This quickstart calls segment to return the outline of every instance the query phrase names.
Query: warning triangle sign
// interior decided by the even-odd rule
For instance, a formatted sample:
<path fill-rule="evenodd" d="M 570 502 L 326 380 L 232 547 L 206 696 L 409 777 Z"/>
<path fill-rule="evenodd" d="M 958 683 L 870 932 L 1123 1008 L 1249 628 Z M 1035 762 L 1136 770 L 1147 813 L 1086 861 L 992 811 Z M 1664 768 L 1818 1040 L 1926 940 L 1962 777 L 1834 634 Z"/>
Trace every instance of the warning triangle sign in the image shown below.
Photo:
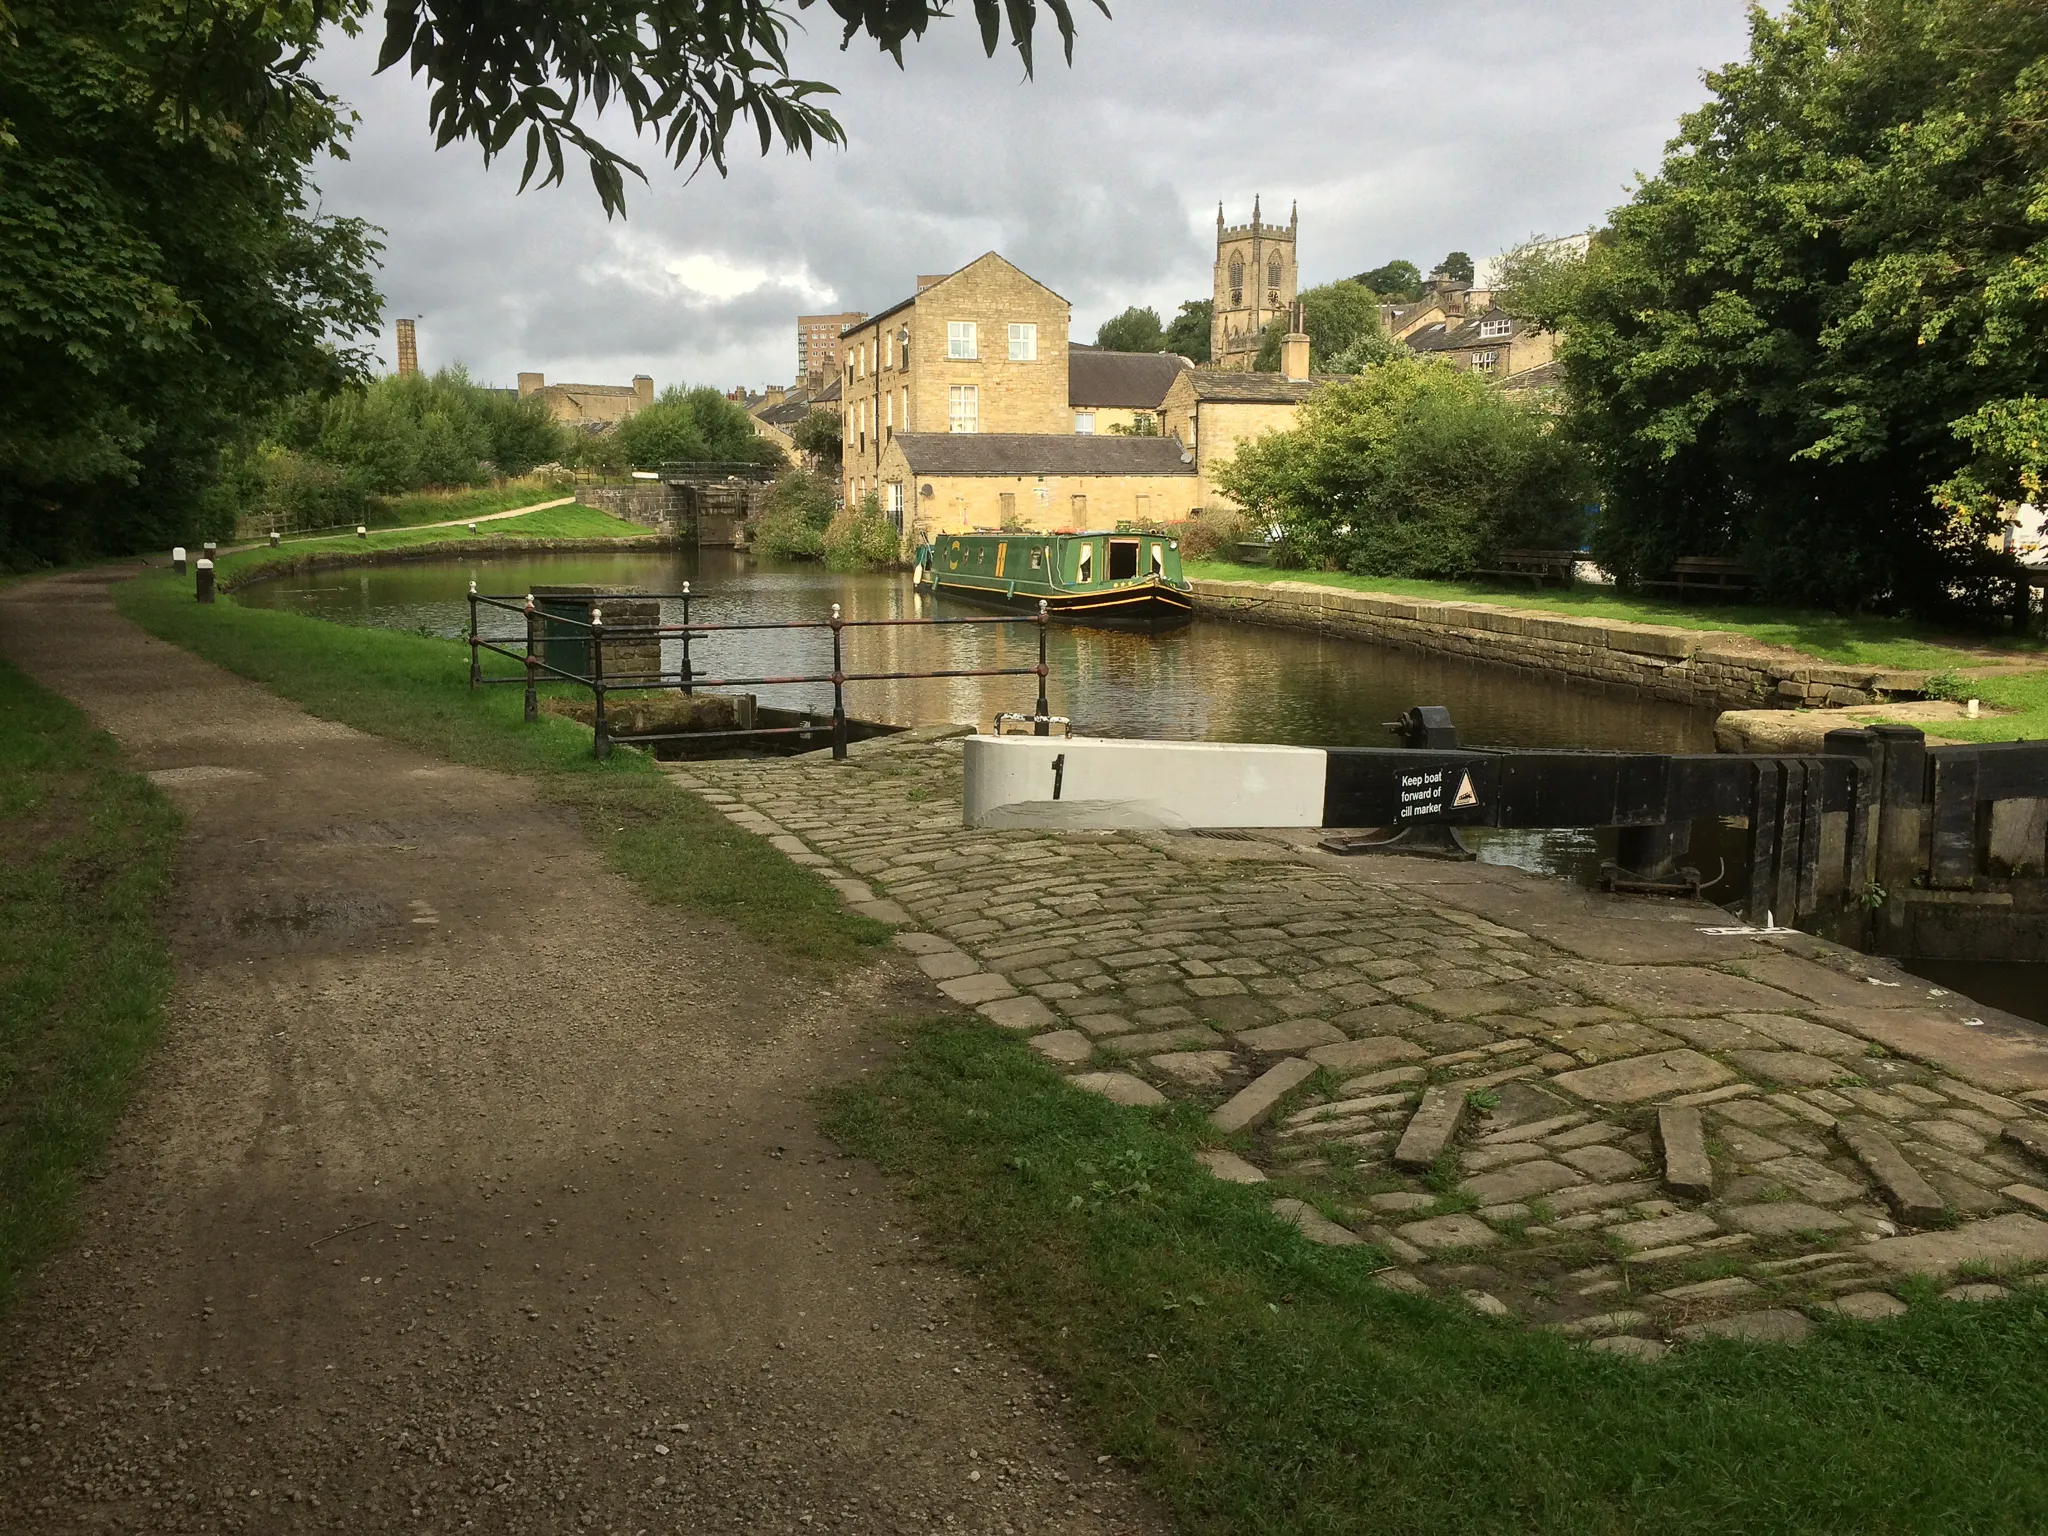
<path fill-rule="evenodd" d="M 1470 772 L 1462 774 L 1451 808 L 1458 809 L 1474 807 L 1480 803 L 1473 785 Z"/>

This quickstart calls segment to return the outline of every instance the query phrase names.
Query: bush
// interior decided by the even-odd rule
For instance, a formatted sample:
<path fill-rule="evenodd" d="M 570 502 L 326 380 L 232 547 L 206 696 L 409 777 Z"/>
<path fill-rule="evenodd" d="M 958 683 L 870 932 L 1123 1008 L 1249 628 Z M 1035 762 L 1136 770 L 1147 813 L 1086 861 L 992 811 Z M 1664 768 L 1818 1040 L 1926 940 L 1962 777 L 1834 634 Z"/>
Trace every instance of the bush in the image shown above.
<path fill-rule="evenodd" d="M 778 477 L 767 494 L 753 537 L 757 551 L 772 558 L 817 560 L 825 557 L 825 534 L 833 519 L 835 497 L 833 485 L 822 476 L 793 469 Z"/>
<path fill-rule="evenodd" d="M 544 401 L 475 385 L 459 366 L 429 375 L 385 376 L 366 387 L 324 397 L 303 395 L 281 407 L 272 434 L 279 445 L 337 468 L 361 491 L 385 496 L 431 488 L 455 488 L 485 484 L 503 475 L 520 476 L 539 463 L 559 458 L 567 449 L 568 433 L 551 419 Z"/>
<path fill-rule="evenodd" d="M 1171 530 L 1180 544 L 1180 551 L 1184 560 L 1236 560 L 1236 545 L 1253 537 L 1251 526 L 1242 515 L 1231 509 L 1211 508 L 1200 516 L 1174 526 Z"/>
<path fill-rule="evenodd" d="M 622 422 L 608 437 L 628 463 L 645 468 L 670 463 L 735 462 L 778 464 L 786 460 L 780 449 L 754 431 L 754 421 L 743 408 L 709 385 L 686 389 L 672 386 L 650 405 Z"/>
<path fill-rule="evenodd" d="M 1503 396 L 1482 378 L 1427 359 L 1396 359 L 1370 369 L 1354 381 L 1330 384 L 1303 403 L 1295 428 L 1246 443 L 1217 475 L 1217 483 L 1261 523 L 1278 524 L 1287 557 L 1311 566 L 1337 566 L 1360 574 L 1436 578 L 1465 574 L 1502 546 L 1578 547 L 1582 505 L 1591 498 L 1589 468 L 1544 412 Z"/>
<path fill-rule="evenodd" d="M 249 454 L 236 479 L 242 502 L 243 523 L 254 533 L 289 533 L 372 521 L 376 500 L 338 465 L 266 443 Z"/>
<path fill-rule="evenodd" d="M 854 505 L 843 508 L 833 517 L 824 534 L 824 558 L 831 569 L 842 571 L 876 570 L 895 566 L 901 562 L 901 536 L 893 523 L 882 510 L 878 496 L 871 492 Z"/>

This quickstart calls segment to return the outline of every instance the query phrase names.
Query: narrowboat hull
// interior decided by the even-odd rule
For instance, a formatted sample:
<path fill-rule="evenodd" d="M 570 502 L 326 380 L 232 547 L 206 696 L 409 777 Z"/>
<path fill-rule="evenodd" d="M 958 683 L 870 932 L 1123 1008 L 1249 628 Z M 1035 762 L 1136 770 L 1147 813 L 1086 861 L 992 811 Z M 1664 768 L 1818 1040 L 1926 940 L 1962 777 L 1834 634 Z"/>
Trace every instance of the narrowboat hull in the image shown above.
<path fill-rule="evenodd" d="M 1181 576 L 1177 540 L 1164 531 L 1138 530 L 1127 525 L 1113 532 L 1071 533 L 1006 532 L 941 534 L 917 552 L 916 580 L 937 595 L 1033 615 L 1043 602 L 1050 616 L 1068 623 L 1152 631 L 1187 622 L 1194 612 L 1192 588 Z"/>

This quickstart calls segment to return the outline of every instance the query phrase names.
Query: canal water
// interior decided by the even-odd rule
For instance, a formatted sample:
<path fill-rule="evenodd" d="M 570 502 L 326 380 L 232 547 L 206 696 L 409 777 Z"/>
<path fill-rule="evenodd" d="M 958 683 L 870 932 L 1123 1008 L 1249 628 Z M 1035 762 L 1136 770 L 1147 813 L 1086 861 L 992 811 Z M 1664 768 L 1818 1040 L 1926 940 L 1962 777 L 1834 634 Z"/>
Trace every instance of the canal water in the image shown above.
<path fill-rule="evenodd" d="M 1178 631 L 1150 637 L 1060 624 L 1050 629 L 1048 694 L 1053 713 L 1070 717 L 1076 734 L 1328 746 L 1389 745 L 1388 722 L 1417 703 L 1446 705 L 1468 745 L 1578 747 L 1674 752 L 1714 751 L 1711 713 L 1589 685 L 1285 629 L 1200 620 Z M 906 574 L 837 574 L 810 563 L 770 563 L 733 550 L 453 559 L 313 573 L 238 590 L 235 601 L 343 622 L 455 637 L 467 634 L 467 586 L 517 599 L 536 584 L 588 584 L 611 590 L 675 592 L 690 583 L 693 621 L 723 623 L 826 619 L 837 602 L 848 620 L 980 615 L 984 611 L 915 592 Z M 847 631 L 848 672 L 1034 665 L 1037 642 L 1034 624 Z M 1036 697 L 1033 677 L 849 684 L 849 714 L 902 725 L 955 721 L 988 726 L 997 711 L 1028 712 Z M 1462 834 L 1483 860 L 1591 884 L 1613 852 L 1613 832 L 1470 829 Z M 691 658 L 699 675 L 761 676 L 829 672 L 830 640 L 822 630 L 723 635 L 695 643 Z M 2031 1017 L 2048 1019 L 2048 987 L 2036 982 L 2042 967 L 1916 966 L 1930 979 Z M 1687 860 L 1709 877 L 1708 898 L 1732 904 L 1743 883 L 1747 833 L 1706 822 L 1696 829 Z M 830 712 L 829 684 L 752 688 L 763 703 Z M 523 646 L 523 620 L 500 612 L 483 627 Z M 676 668 L 680 649 L 671 641 L 664 667 Z M 679 621 L 681 604 L 670 602 L 663 617 Z"/>

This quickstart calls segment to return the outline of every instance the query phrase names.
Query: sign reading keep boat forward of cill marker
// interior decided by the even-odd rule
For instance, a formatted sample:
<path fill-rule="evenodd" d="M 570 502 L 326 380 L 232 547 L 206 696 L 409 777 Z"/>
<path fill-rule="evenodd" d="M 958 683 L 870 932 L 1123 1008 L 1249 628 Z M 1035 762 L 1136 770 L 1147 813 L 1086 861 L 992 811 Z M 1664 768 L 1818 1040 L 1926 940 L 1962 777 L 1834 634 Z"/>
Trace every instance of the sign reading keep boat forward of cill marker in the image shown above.
<path fill-rule="evenodd" d="M 1470 772 L 1447 768 L 1435 768 L 1420 772 L 1403 774 L 1399 777 L 1397 819 L 1403 822 L 1442 817 L 1446 809 L 1445 798 L 1447 789 L 1454 783 L 1456 788 L 1450 790 L 1449 808 L 1453 810 L 1475 809 L 1480 801 Z"/>

